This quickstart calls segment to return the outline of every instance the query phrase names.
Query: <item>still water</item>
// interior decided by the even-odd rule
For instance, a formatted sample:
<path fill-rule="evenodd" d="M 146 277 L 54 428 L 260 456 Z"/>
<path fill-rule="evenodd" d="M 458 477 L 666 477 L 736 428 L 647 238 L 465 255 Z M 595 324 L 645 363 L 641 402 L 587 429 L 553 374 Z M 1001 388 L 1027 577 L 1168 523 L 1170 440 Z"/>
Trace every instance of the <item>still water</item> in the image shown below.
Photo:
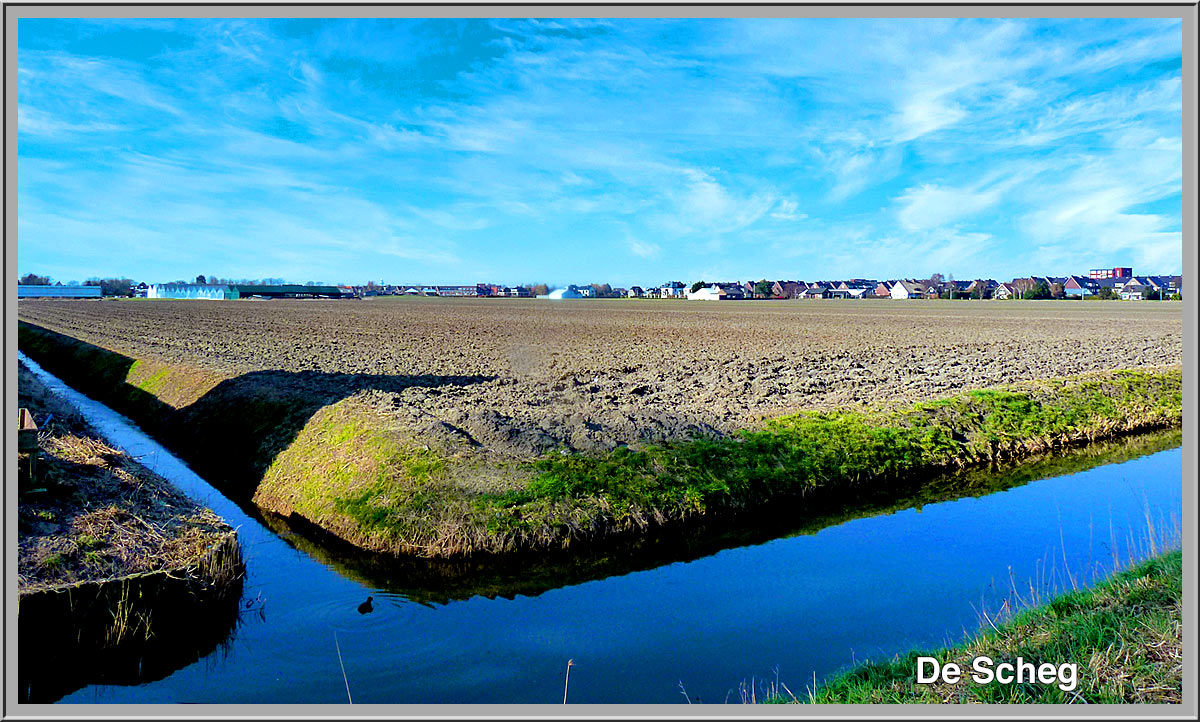
<path fill-rule="evenodd" d="M 1182 517 L 1182 453 L 1177 432 L 1026 466 L 964 498 L 933 502 L 917 495 L 907 508 L 887 507 L 793 523 L 792 529 L 746 530 L 690 552 L 651 544 L 622 559 L 612 554 L 585 567 L 484 569 L 435 572 L 329 550 L 258 518 L 224 497 L 124 417 L 66 387 L 22 355 L 21 359 L 56 393 L 73 403 L 101 434 L 238 527 L 247 565 L 243 619 L 222 648 L 158 681 L 135 686 L 89 684 L 61 698 L 61 703 L 346 703 L 347 685 L 355 703 L 561 703 L 566 662 L 573 658 L 569 692 L 574 703 L 681 703 L 683 688 L 694 702 L 737 701 L 741 683 L 777 677 L 799 695 L 810 683 L 852 663 L 959 640 L 980 626 L 979 609 L 994 610 L 1015 585 L 1028 597 L 1031 584 L 1042 593 L 1091 580 L 1144 544 L 1149 519 L 1160 533 Z M 372 612 L 357 610 L 372 595 Z"/>

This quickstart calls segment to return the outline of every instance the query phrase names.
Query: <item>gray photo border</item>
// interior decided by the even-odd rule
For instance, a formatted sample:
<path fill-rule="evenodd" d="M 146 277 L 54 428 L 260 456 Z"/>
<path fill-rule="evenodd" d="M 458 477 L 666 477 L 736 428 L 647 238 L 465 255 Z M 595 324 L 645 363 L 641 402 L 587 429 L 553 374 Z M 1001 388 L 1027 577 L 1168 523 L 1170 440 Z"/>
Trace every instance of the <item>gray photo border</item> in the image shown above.
<path fill-rule="evenodd" d="M 936 17 L 1083 17 L 1181 18 L 1183 25 L 1183 275 L 1195 279 L 1197 268 L 1197 75 L 1197 5 L 1188 3 L 1129 5 L 1096 4 L 892 5 L 847 3 L 834 5 L 768 4 L 691 5 L 687 4 L 529 5 L 476 4 L 296 5 L 7 4 L 4 9 L 5 194 L 4 361 L 6 413 L 16 412 L 17 134 L 17 32 L 20 19 L 52 17 L 746 17 L 868 17 L 909 18 Z M 16 476 L 15 427 L 7 425 L 4 437 L 5 640 L 4 716 L 16 718 L 240 717 L 299 718 L 357 717 L 498 719 L 538 717 L 614 718 L 621 717 L 720 718 L 825 716 L 891 718 L 938 716 L 969 717 L 1133 717 L 1194 719 L 1197 715 L 1195 610 L 1197 605 L 1195 568 L 1185 565 L 1184 576 L 1184 701 L 1182 705 L 1118 705 L 1102 708 L 1059 705 L 1019 707 L 984 705 L 952 708 L 929 705 L 792 707 L 786 706 L 692 706 L 684 704 L 640 705 L 481 705 L 449 704 L 391 705 L 209 704 L 184 706 L 161 704 L 17 704 L 16 659 L 16 486 L 6 481 Z M 1193 294 L 1185 295 L 1183 331 L 1184 413 L 1183 418 L 1184 558 L 1195 559 L 1197 523 L 1196 369 L 1198 304 Z"/>

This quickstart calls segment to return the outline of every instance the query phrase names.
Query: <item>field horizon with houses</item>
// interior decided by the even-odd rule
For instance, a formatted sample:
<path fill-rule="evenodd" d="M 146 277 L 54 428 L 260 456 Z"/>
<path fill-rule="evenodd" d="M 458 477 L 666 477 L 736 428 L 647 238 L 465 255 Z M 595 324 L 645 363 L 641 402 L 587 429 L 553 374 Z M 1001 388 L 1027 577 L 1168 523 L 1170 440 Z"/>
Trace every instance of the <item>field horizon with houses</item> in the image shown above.
<path fill-rule="evenodd" d="M 359 298 L 383 296 L 477 297 L 561 299 L 580 298 L 682 298 L 689 300 L 805 299 L 961 299 L 1031 300 L 1056 299 L 1131 300 L 1182 300 L 1183 282 L 1182 275 L 1134 275 L 1132 267 L 1090 269 L 1087 275 L 1019 277 L 1003 283 L 990 279 L 957 280 L 934 273 L 927 279 L 910 278 L 879 280 L 857 278 L 809 282 L 793 280 L 708 281 L 701 279 L 690 284 L 675 280 L 656 286 L 614 287 L 607 283 L 553 285 L 544 283 L 509 286 L 486 283 L 448 285 L 367 283 L 363 285 L 327 284 L 323 282 L 287 283 L 282 279 L 236 280 L 200 275 L 192 282 L 180 280 L 166 283 L 134 282 L 130 279 L 90 279 L 81 286 L 78 281 L 51 284 L 49 277 L 28 274 L 19 280 L 18 296 L 26 298 L 47 297 L 93 298 L 103 296 L 223 300 L 246 298 Z"/>

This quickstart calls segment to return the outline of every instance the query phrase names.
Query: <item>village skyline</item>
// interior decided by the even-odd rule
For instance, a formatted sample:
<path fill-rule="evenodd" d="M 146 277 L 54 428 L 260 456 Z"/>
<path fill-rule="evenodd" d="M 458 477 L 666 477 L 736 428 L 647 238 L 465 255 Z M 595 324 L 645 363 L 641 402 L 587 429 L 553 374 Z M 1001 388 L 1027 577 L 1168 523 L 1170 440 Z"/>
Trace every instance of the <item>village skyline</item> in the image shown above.
<path fill-rule="evenodd" d="M 396 295 L 469 297 L 516 297 L 549 299 L 582 298 L 667 298 L 695 300 L 875 298 L 950 298 L 1004 299 L 1089 298 L 1133 300 L 1162 300 L 1182 298 L 1184 276 L 1172 274 L 1136 274 L 1131 266 L 1091 268 L 1087 274 L 1015 277 L 1007 283 L 984 277 L 961 279 L 937 273 L 923 279 L 909 277 L 882 280 L 859 278 L 808 281 L 786 279 L 737 281 L 702 279 L 690 283 L 674 280 L 659 284 L 616 286 L 606 282 L 555 284 L 540 283 L 506 284 L 479 282 L 472 284 L 447 284 L 367 282 L 363 284 L 329 283 L 311 280 L 298 283 L 279 278 L 249 279 L 228 279 L 200 274 L 194 279 L 151 283 L 124 278 L 90 279 L 82 284 L 69 280 L 66 285 L 47 276 L 28 274 L 19 279 L 21 297 L 55 296 L 74 297 L 127 296 L 146 298 L 204 299 L 223 300 L 256 296 L 272 298 L 299 297 L 343 298 Z"/>

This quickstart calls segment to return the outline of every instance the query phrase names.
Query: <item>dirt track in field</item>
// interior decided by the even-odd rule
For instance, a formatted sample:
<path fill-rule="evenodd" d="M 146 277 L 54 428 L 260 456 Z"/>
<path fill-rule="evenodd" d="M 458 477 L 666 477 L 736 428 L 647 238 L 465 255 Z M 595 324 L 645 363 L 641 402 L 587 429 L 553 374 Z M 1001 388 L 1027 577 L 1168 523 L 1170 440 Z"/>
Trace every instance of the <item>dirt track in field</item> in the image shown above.
<path fill-rule="evenodd" d="M 1182 363 L 1182 305 L 1168 302 L 847 301 L 843 300 L 712 302 L 644 300 L 578 300 L 373 298 L 359 301 L 293 301 L 21 300 L 18 318 L 133 357 L 183 363 L 233 376 L 261 370 L 415 377 L 482 376 L 477 383 L 395 385 L 366 392 L 374 406 L 432 443 L 473 446 L 522 457 L 564 447 L 587 450 L 703 432 L 727 433 L 764 417 L 810 408 L 910 401 L 1023 379 L 1052 377 L 1100 369 L 1176 365 Z"/>

